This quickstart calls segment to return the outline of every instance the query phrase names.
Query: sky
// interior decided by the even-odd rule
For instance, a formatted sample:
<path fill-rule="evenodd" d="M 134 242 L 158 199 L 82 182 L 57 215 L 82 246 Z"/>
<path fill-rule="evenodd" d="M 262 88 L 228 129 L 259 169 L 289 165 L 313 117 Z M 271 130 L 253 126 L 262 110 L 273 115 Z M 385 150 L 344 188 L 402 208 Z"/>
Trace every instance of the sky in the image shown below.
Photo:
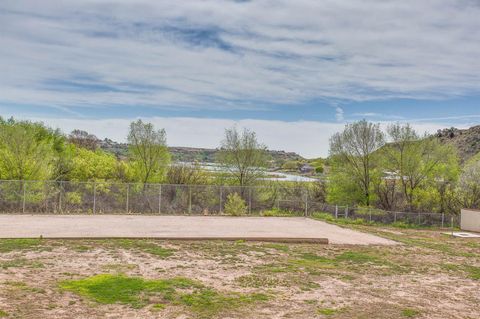
<path fill-rule="evenodd" d="M 260 141 L 272 149 L 294 151 L 306 157 L 328 156 L 328 139 L 348 123 L 362 119 L 381 123 L 383 127 L 393 122 L 410 122 L 418 131 L 432 133 L 441 128 L 453 126 L 463 128 L 480 124 L 480 0 L 363 0 L 251 0 L 184 0 L 180 1 L 144 0 L 91 0 L 73 1 L 1 0 L 0 8 L 0 116 L 39 121 L 68 133 L 77 128 L 121 142 L 125 141 L 129 123 L 138 118 L 154 123 L 157 128 L 166 128 L 168 144 L 174 146 L 218 147 L 227 126 L 245 127 L 255 131 Z"/>

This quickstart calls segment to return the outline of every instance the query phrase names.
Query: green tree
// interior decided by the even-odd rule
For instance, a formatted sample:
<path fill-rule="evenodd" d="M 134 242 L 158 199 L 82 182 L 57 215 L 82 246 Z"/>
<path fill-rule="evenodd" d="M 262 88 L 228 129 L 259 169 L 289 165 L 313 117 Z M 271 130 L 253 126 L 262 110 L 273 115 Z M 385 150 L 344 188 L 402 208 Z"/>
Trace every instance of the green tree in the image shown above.
<path fill-rule="evenodd" d="M 167 147 L 166 140 L 166 133 L 164 129 L 156 130 L 152 123 L 145 123 L 140 119 L 130 124 L 130 131 L 128 135 L 129 149 L 129 155 L 132 166 L 141 182 L 145 185 L 149 183 L 161 182 L 164 177 L 167 168 L 170 161 L 170 154 Z"/>
<path fill-rule="evenodd" d="M 4 179 L 23 180 L 40 180 L 52 178 L 53 168 L 53 163 L 64 146 L 64 138 L 59 131 L 55 131 L 46 127 L 41 123 L 35 123 L 27 121 L 16 121 L 12 118 L 8 120 L 0 119 L 0 178 Z"/>
<path fill-rule="evenodd" d="M 387 131 L 391 141 L 382 151 L 385 157 L 385 169 L 396 174 L 401 184 L 402 190 L 410 210 L 415 210 L 415 202 L 420 203 L 423 198 L 416 198 L 417 194 L 422 193 L 424 198 L 438 198 L 436 195 L 425 191 L 426 187 L 438 191 L 437 185 L 448 182 L 456 179 L 458 172 L 458 157 L 455 149 L 451 146 L 442 144 L 435 138 L 425 135 L 421 136 L 408 124 L 394 124 L 388 127 Z"/>
<path fill-rule="evenodd" d="M 67 176 L 69 180 L 76 181 L 100 181 L 115 180 L 119 174 L 117 174 L 118 164 L 116 158 L 112 155 L 100 150 L 93 151 L 82 147 L 75 147 L 71 168 Z"/>
<path fill-rule="evenodd" d="M 335 157 L 337 163 L 337 167 L 345 176 L 345 174 L 362 190 L 364 198 L 362 202 L 369 207 L 371 200 L 371 185 L 374 166 L 373 153 L 384 145 L 384 135 L 380 129 L 379 124 L 374 124 L 363 120 L 351 124 L 347 124 L 342 132 L 334 134 L 330 140 L 330 154 Z"/>
<path fill-rule="evenodd" d="M 264 175 L 265 168 L 268 163 L 268 158 L 266 146 L 258 142 L 255 132 L 245 129 L 240 133 L 236 127 L 225 130 L 225 137 L 221 144 L 221 148 L 217 159 L 224 167 L 234 179 L 238 185 L 242 186 L 251 185 L 260 177 Z"/>

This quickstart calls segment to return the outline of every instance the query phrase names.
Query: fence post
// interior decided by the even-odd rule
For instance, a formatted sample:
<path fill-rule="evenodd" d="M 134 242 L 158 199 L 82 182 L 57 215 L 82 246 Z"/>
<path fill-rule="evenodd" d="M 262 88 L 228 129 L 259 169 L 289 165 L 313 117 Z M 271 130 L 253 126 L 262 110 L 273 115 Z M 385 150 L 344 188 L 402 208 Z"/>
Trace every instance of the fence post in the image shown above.
<path fill-rule="evenodd" d="M 372 221 L 372 217 L 371 208 L 368 208 L 369 214 L 369 221 L 371 222 Z"/>
<path fill-rule="evenodd" d="M 219 195 L 220 193 L 219 202 L 219 214 L 222 214 L 222 205 L 223 193 L 222 195 L 223 191 L 223 188 L 220 184 L 219 189 Z"/>
<path fill-rule="evenodd" d="M 94 180 L 93 185 L 93 214 L 97 213 L 96 212 L 96 184 Z"/>
<path fill-rule="evenodd" d="M 252 203 L 252 188 L 250 185 L 249 190 L 249 205 L 248 209 L 249 211 L 249 215 L 251 215 Z"/>
<path fill-rule="evenodd" d="M 396 214 L 398 213 L 394 212 L 394 223 L 395 223 L 397 219 L 396 216 Z"/>
<path fill-rule="evenodd" d="M 348 218 L 348 211 L 349 213 L 348 208 L 348 204 L 345 209 L 345 218 Z"/>
<path fill-rule="evenodd" d="M 308 191 L 309 190 L 305 189 L 305 217 L 309 216 L 308 215 Z"/>
<path fill-rule="evenodd" d="M 338 205 L 335 205 L 335 218 L 338 219 Z"/>
<path fill-rule="evenodd" d="M 60 214 L 62 211 L 62 201 L 63 185 L 63 181 L 60 181 L 60 186 L 59 201 L 59 209 L 58 207 Z"/>
<path fill-rule="evenodd" d="M 130 185 L 131 184 L 127 183 L 127 187 L 126 200 L 126 212 L 128 215 L 129 211 L 129 195 Z"/>
<path fill-rule="evenodd" d="M 159 206 L 158 211 L 159 215 L 161 214 L 161 210 L 162 198 L 162 184 L 159 184 L 159 203 L 158 201 Z"/>
<path fill-rule="evenodd" d="M 189 215 L 191 214 L 192 210 L 192 189 L 191 191 L 192 186 L 191 185 L 187 186 L 189 187 L 189 204 L 188 211 Z"/>
<path fill-rule="evenodd" d="M 23 190 L 22 207 L 22 212 L 25 213 L 26 207 L 26 181 L 23 181 Z"/>
<path fill-rule="evenodd" d="M 445 215 L 444 217 L 444 212 L 442 212 L 441 227 L 444 228 L 444 221 Z"/>

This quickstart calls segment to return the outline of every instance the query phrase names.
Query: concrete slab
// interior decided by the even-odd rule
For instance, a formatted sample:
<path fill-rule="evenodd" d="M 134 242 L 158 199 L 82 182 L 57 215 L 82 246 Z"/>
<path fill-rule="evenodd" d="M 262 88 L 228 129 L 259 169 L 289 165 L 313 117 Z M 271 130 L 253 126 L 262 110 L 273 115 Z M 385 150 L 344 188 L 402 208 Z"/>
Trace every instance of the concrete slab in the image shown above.
<path fill-rule="evenodd" d="M 373 245 L 396 245 L 396 242 L 373 235 L 343 228 L 323 222 L 301 217 L 233 217 L 201 216 L 156 216 L 134 215 L 0 215 L 0 238 L 37 238 L 41 236 L 45 238 L 148 238 L 171 239 L 227 239 L 266 240 L 279 241 L 286 239 L 311 241 L 327 239 L 332 244 Z"/>

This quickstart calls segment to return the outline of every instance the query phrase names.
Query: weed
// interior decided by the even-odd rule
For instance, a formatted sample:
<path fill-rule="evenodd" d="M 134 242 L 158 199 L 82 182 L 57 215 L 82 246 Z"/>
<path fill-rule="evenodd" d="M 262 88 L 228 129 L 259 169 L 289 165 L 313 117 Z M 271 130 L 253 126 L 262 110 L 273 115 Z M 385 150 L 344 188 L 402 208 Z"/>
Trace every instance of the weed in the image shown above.
<path fill-rule="evenodd" d="M 402 316 L 406 318 L 412 318 L 416 317 L 421 313 L 418 310 L 409 308 L 406 308 L 401 311 Z"/>
<path fill-rule="evenodd" d="M 0 309 L 0 318 L 4 318 L 8 316 L 8 313 Z"/>

